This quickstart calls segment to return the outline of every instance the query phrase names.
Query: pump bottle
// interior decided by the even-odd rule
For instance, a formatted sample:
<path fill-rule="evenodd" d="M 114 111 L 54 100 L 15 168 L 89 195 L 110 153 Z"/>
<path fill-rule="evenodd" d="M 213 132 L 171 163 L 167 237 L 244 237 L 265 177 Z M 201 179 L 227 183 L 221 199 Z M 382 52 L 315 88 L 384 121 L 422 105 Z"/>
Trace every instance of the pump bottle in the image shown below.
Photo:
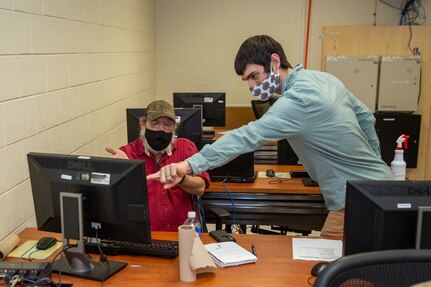
<path fill-rule="evenodd" d="M 396 141 L 397 145 L 395 152 L 394 160 L 391 163 L 391 170 L 393 174 L 394 178 L 394 180 L 405 180 L 406 176 L 406 163 L 403 156 L 404 152 L 403 147 L 403 142 L 404 144 L 404 148 L 407 149 L 407 141 L 410 136 L 402 134 Z"/>

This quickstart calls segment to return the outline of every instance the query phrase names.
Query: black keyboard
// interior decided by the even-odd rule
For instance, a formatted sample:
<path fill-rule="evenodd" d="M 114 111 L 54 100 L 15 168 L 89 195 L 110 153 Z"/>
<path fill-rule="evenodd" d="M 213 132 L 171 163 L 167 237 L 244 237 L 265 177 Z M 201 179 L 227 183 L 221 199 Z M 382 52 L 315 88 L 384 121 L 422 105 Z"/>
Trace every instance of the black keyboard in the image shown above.
<path fill-rule="evenodd" d="M 216 182 L 220 182 L 224 181 L 230 183 L 252 183 L 255 181 L 255 177 L 244 177 L 226 176 L 210 175 L 210 180 Z"/>
<path fill-rule="evenodd" d="M 124 253 L 165 258 L 169 258 L 168 259 L 177 257 L 179 252 L 178 241 L 160 240 L 154 240 L 149 244 L 135 243 L 131 242 L 113 241 L 102 240 L 100 244 L 103 253 L 107 255 L 111 255 L 124 254 Z M 99 253 L 99 251 L 96 243 L 90 243 L 85 243 L 85 248 L 86 252 L 95 253 Z"/>

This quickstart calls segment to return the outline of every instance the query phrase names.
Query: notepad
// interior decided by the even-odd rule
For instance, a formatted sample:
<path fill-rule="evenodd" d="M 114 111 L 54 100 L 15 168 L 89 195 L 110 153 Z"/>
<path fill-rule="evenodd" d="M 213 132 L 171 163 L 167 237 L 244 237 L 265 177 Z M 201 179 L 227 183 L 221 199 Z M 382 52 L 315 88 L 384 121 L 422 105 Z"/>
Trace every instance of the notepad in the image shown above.
<path fill-rule="evenodd" d="M 221 268 L 251 263 L 255 263 L 257 259 L 256 256 L 239 245 L 235 242 L 228 241 L 224 242 L 206 244 L 205 247 L 213 259 L 217 266 L 221 267 Z"/>

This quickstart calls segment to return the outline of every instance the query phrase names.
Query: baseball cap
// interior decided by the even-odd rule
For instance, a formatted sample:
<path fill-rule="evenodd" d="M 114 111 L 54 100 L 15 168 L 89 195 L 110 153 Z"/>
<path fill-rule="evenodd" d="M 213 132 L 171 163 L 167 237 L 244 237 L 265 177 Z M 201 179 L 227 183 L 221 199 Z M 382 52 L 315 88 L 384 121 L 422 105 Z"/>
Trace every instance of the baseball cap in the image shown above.
<path fill-rule="evenodd" d="M 147 121 L 152 121 L 158 118 L 163 117 L 168 117 L 175 121 L 175 114 L 173 106 L 167 102 L 163 100 L 152 101 L 147 107 L 146 112 L 146 117 Z"/>

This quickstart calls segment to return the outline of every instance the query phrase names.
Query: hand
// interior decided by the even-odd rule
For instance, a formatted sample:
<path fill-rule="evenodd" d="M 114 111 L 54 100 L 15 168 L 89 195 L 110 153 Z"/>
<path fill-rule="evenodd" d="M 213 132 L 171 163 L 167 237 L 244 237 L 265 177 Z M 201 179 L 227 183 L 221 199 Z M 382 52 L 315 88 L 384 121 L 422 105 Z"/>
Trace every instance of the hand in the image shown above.
<path fill-rule="evenodd" d="M 165 189 L 171 188 L 181 181 L 182 177 L 187 174 L 191 174 L 192 170 L 188 162 L 187 161 L 183 161 L 178 163 L 173 163 L 163 167 L 158 172 L 151 174 L 147 176 L 147 180 L 159 180 L 163 184 Z"/>
<path fill-rule="evenodd" d="M 111 147 L 105 147 L 105 150 L 110 153 L 112 154 L 113 158 L 128 159 L 128 157 L 125 152 L 119 149 Z"/>

